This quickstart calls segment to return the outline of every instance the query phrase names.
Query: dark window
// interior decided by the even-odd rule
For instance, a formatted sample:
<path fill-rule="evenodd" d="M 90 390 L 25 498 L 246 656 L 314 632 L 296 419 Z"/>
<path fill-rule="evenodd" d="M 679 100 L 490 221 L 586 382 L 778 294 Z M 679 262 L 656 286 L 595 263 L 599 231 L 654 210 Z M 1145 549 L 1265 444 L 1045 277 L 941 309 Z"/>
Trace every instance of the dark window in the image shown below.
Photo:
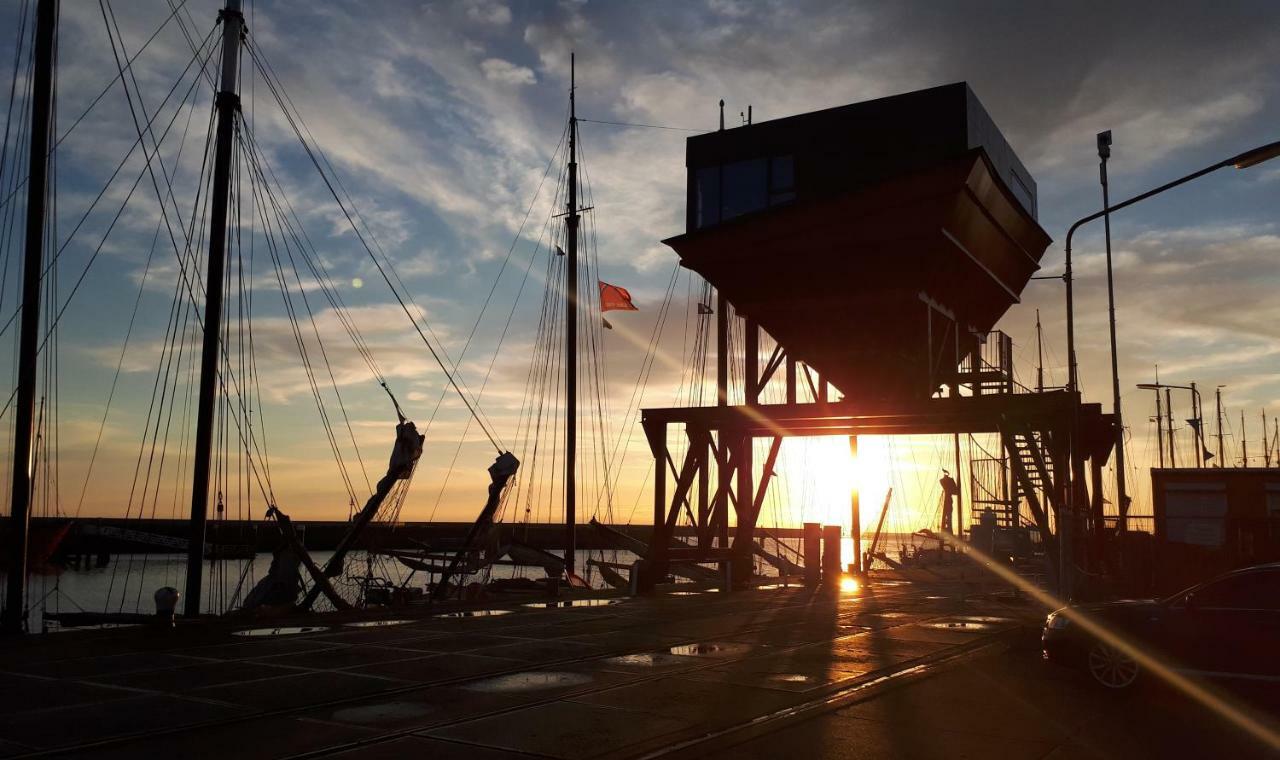
<path fill-rule="evenodd" d="M 696 178 L 697 208 L 696 229 L 716 224 L 720 221 L 720 166 L 697 169 Z"/>
<path fill-rule="evenodd" d="M 1211 583 L 1193 593 L 1190 601 L 1194 607 L 1204 609 L 1227 609 L 1280 610 L 1280 571 L 1266 570 L 1233 575 Z"/>
<path fill-rule="evenodd" d="M 740 216 L 794 200 L 796 196 L 795 187 L 794 160 L 790 155 L 740 161 L 718 166 L 697 169 L 695 173 L 695 229 L 701 229 Z"/>
<path fill-rule="evenodd" d="M 795 194 L 794 162 L 792 156 L 781 156 L 770 159 L 769 198 L 769 205 L 775 205 L 794 200 Z"/>
<path fill-rule="evenodd" d="M 727 164 L 723 167 L 721 219 L 726 220 L 748 213 L 766 208 L 768 204 L 768 162 L 764 159 L 752 159 Z"/>

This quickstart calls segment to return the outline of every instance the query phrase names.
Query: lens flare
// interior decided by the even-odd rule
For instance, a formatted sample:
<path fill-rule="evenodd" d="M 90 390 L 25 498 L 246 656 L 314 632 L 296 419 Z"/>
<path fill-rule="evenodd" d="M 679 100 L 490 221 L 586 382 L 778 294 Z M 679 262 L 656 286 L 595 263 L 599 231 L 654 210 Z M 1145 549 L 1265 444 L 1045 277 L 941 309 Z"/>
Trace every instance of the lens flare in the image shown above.
<path fill-rule="evenodd" d="M 948 540 L 959 550 L 965 551 L 1000 578 L 1074 624 L 1080 625 L 1089 635 L 1129 656 L 1144 670 L 1249 734 L 1273 750 L 1280 749 L 1280 735 L 1266 720 L 1235 704 L 1201 684 L 1174 670 L 1127 639 L 1068 603 L 1039 588 L 1002 563 L 970 545 L 948 536 Z"/>

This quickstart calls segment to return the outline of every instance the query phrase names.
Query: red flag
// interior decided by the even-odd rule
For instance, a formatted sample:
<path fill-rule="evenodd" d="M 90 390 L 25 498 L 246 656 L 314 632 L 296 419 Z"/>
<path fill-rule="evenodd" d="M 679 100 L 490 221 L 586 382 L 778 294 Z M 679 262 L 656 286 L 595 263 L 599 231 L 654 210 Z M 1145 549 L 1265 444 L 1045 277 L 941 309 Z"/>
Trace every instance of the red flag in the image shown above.
<path fill-rule="evenodd" d="M 632 302 L 630 294 L 625 288 L 598 281 L 600 296 L 600 307 L 602 312 L 617 310 L 635 311 L 639 309 Z"/>

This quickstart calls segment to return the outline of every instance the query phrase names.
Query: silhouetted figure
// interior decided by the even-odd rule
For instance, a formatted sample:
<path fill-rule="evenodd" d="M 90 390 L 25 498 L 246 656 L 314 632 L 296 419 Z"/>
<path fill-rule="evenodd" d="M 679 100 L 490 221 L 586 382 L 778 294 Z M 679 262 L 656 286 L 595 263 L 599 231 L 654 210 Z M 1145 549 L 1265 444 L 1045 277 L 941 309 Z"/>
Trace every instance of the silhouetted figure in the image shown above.
<path fill-rule="evenodd" d="M 943 469 L 943 476 L 939 482 L 942 489 L 943 503 L 941 530 L 946 533 L 953 533 L 953 516 L 956 500 L 959 493 L 959 487 L 948 471 Z"/>

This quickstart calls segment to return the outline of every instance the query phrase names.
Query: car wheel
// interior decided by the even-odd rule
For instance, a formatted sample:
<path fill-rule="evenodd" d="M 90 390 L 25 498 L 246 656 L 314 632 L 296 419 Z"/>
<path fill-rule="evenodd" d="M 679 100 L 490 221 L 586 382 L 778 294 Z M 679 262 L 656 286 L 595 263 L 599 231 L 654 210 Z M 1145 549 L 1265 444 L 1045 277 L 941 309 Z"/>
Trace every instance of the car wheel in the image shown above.
<path fill-rule="evenodd" d="M 1087 657 L 1087 666 L 1090 674 L 1097 683 L 1109 689 L 1122 690 L 1131 687 L 1137 679 L 1140 671 L 1138 663 L 1126 653 L 1112 646 L 1099 642 L 1090 647 Z"/>

